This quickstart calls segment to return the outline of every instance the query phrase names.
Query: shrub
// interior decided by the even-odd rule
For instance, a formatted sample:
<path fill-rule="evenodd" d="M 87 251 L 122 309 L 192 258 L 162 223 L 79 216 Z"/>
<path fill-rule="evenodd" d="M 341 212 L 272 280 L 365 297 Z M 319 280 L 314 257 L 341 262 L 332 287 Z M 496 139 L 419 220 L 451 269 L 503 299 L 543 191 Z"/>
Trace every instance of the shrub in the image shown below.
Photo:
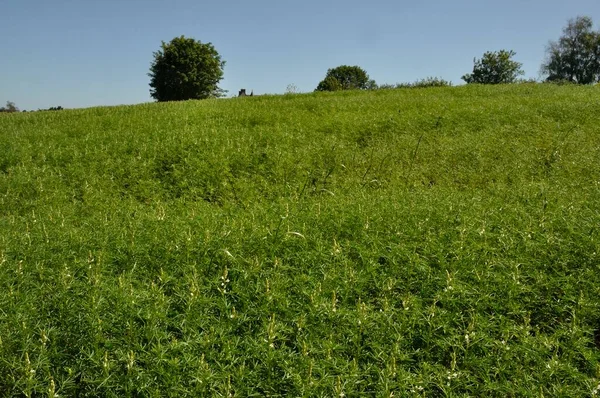
<path fill-rule="evenodd" d="M 428 77 L 423 79 L 418 80 L 412 83 L 404 82 L 406 83 L 386 84 L 380 85 L 377 89 L 382 89 L 407 88 L 415 88 L 438 87 L 448 87 L 452 86 L 452 82 L 443 79 L 438 77 Z"/>
<path fill-rule="evenodd" d="M 358 66 L 351 66 L 343 65 L 338 67 L 328 70 L 325 78 L 320 82 L 315 91 L 333 91 L 355 89 L 373 89 L 376 85 L 375 81 L 370 79 L 366 71 Z"/>
<path fill-rule="evenodd" d="M 513 51 L 502 50 L 495 52 L 486 52 L 481 59 L 474 59 L 473 73 L 463 75 L 462 78 L 466 83 L 493 84 L 501 84 L 514 83 L 519 75 L 524 73 L 521 68 L 522 64 L 513 60 L 512 57 L 517 54 Z"/>

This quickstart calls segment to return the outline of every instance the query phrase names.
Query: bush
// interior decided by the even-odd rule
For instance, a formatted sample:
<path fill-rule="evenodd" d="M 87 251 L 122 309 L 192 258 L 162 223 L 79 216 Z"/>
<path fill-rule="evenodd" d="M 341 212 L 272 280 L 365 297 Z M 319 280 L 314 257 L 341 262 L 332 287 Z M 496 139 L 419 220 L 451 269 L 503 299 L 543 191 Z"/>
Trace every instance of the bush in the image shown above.
<path fill-rule="evenodd" d="M 419 80 L 413 83 L 411 87 L 415 88 L 434 87 L 448 87 L 452 86 L 452 83 L 443 79 L 436 77 L 427 77 L 427 78 Z"/>
<path fill-rule="evenodd" d="M 474 59 L 473 73 L 463 75 L 461 78 L 467 83 L 492 84 L 503 84 L 514 83 L 519 75 L 524 73 L 521 68 L 522 64 L 513 60 L 512 57 L 517 54 L 513 51 L 502 50 L 495 52 L 486 52 L 481 59 Z"/>
<path fill-rule="evenodd" d="M 366 71 L 358 66 L 351 66 L 344 65 L 328 70 L 325 78 L 320 82 L 315 91 L 333 91 L 355 89 L 372 89 L 376 87 L 375 81 L 370 79 Z"/>
<path fill-rule="evenodd" d="M 56 107 L 52 107 L 45 109 L 38 109 L 38 111 L 58 111 L 63 110 L 62 106 L 58 106 Z"/>
<path fill-rule="evenodd" d="M 402 88 L 416 88 L 439 87 L 451 87 L 452 83 L 451 82 L 438 77 L 429 77 L 422 79 L 418 80 L 412 83 L 406 83 L 386 84 L 380 85 L 377 89 L 383 90 L 387 89 Z"/>

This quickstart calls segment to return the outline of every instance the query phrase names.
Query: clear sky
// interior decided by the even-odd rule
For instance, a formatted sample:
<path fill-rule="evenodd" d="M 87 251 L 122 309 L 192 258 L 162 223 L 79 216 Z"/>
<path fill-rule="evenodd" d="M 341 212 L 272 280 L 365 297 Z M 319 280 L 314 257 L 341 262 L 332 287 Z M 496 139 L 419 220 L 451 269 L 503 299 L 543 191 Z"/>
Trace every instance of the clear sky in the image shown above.
<path fill-rule="evenodd" d="M 568 20 L 582 14 L 593 18 L 596 30 L 600 24 L 600 0 L 373 0 L 369 1 L 347 0 L 214 0 L 0 0 L 0 107 L 10 100 L 20 108 L 29 110 L 59 105 L 68 108 L 150 102 L 148 68 L 162 41 L 183 35 L 213 44 L 226 62 L 222 86 L 232 97 L 241 87 L 258 93 L 284 93 L 290 83 L 303 92 L 312 91 L 330 68 L 345 64 L 361 66 L 378 83 L 410 82 L 434 75 L 460 85 L 462 75 L 472 71 L 474 57 L 481 57 L 484 52 L 504 49 L 516 51 L 515 60 L 522 62 L 527 77 L 537 78 L 548 40 L 557 40 Z"/>

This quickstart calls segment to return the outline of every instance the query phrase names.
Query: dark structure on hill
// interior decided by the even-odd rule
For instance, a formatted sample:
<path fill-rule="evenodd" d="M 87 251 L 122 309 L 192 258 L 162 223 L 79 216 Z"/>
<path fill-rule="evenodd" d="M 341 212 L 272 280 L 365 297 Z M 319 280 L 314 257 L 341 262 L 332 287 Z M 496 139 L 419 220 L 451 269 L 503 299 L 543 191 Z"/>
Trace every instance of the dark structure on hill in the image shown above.
<path fill-rule="evenodd" d="M 250 91 L 252 92 L 248 95 L 246 92 L 246 89 L 240 89 L 238 95 L 238 97 L 249 96 L 253 96 L 253 91 Z"/>

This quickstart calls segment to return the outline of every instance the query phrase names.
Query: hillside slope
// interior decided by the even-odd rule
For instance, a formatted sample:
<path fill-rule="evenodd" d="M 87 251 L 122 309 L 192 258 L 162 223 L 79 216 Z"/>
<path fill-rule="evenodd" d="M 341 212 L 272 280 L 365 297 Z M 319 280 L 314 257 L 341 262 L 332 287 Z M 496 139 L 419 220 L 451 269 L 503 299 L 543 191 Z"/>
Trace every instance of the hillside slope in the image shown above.
<path fill-rule="evenodd" d="M 600 386 L 600 123 L 600 90 L 596 88 L 523 84 L 511 86 L 474 86 L 275 96 L 0 115 L 0 391 L 7 396 L 76 396 L 366 396 L 534 396 L 590 396 Z"/>

